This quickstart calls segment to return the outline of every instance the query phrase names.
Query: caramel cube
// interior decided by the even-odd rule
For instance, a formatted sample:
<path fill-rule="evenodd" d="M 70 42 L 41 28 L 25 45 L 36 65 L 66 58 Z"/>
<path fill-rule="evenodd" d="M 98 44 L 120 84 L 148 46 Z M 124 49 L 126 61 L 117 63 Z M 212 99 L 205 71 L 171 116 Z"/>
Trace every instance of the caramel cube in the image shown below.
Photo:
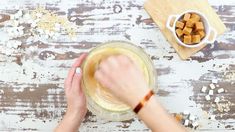
<path fill-rule="evenodd" d="M 190 35 L 191 31 L 192 33 L 192 28 L 186 27 L 183 29 L 183 33 L 187 35 Z"/>
<path fill-rule="evenodd" d="M 198 31 L 195 31 L 193 28 L 193 32 L 192 30 L 191 35 L 198 35 Z"/>
<path fill-rule="evenodd" d="M 200 16 L 194 13 L 192 13 L 191 18 L 192 19 L 196 22 L 200 21 L 201 17 L 200 19 Z"/>
<path fill-rule="evenodd" d="M 183 22 L 179 21 L 176 22 L 176 27 L 182 29 L 183 29 L 185 24 Z"/>
<path fill-rule="evenodd" d="M 182 43 L 184 39 L 184 38 L 182 35 L 180 38 L 179 38 Z"/>
<path fill-rule="evenodd" d="M 192 37 L 190 36 L 192 35 L 184 35 L 184 41 L 182 41 L 186 44 L 191 44 Z"/>
<path fill-rule="evenodd" d="M 193 19 L 189 19 L 186 23 L 187 28 L 188 27 L 192 27 L 191 28 L 193 27 L 195 23 Z"/>
<path fill-rule="evenodd" d="M 198 31 L 197 34 L 201 36 L 200 37 L 201 39 L 205 37 L 205 33 L 202 29 L 201 31 Z"/>
<path fill-rule="evenodd" d="M 190 19 L 191 15 L 190 13 L 186 13 L 183 18 L 184 21 L 188 21 Z"/>
<path fill-rule="evenodd" d="M 201 39 L 200 35 L 192 35 L 192 43 L 198 43 L 202 40 Z"/>
<path fill-rule="evenodd" d="M 184 34 L 183 33 L 182 29 L 176 29 L 176 33 L 178 37 L 180 37 Z"/>
<path fill-rule="evenodd" d="M 179 114 L 177 114 L 176 113 L 175 118 L 178 122 L 181 122 L 183 120 L 183 116 Z"/>
<path fill-rule="evenodd" d="M 204 27 L 203 22 L 196 22 L 195 24 L 195 28 L 197 31 L 200 30 L 204 30 Z"/>

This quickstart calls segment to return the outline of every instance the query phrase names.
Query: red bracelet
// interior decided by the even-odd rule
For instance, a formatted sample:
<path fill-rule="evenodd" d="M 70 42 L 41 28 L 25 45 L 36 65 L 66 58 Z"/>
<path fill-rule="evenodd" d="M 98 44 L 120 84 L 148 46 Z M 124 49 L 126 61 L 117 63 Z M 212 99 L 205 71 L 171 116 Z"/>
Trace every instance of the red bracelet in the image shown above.
<path fill-rule="evenodd" d="M 154 94 L 153 90 L 150 90 L 148 94 L 144 97 L 134 109 L 133 111 L 134 111 L 137 115 L 139 111 L 144 107 L 147 102 L 151 97 L 153 94 L 154 96 Z"/>

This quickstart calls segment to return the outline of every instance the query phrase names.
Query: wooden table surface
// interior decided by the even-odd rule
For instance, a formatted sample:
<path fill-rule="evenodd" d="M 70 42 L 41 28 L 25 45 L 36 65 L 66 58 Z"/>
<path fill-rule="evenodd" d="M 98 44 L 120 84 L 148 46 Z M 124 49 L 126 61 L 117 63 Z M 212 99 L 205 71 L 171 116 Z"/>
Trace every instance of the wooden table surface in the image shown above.
<path fill-rule="evenodd" d="M 200 52 L 196 54 L 186 61 L 182 61 L 171 46 L 165 39 L 156 25 L 143 8 L 144 0 L 49 0 L 45 1 L 35 0 L 22 0 L 17 2 L 12 0 L 2 0 L 0 7 L 1 14 L 15 13 L 18 9 L 31 10 L 38 6 L 46 7 L 46 9 L 55 11 L 62 16 L 66 16 L 72 22 L 77 23 L 76 35 L 77 39 L 75 43 L 65 36 L 61 41 L 50 43 L 37 41 L 33 43 L 27 44 L 23 41 L 21 46 L 10 56 L 6 55 L 4 44 L 0 43 L 0 131 L 52 131 L 64 114 L 66 105 L 63 87 L 63 83 L 69 68 L 73 62 L 75 58 L 79 56 L 81 52 L 87 52 L 104 42 L 111 40 L 122 40 L 131 42 L 141 47 L 150 55 L 155 67 L 157 71 L 159 91 L 158 98 L 170 113 L 179 113 L 188 110 L 192 114 L 198 116 L 199 128 L 195 131 L 234 131 L 235 127 L 235 25 L 235 0 L 208 0 L 227 27 L 227 31 L 223 35 L 218 37 L 214 44 L 210 44 Z M 80 129 L 81 132 L 112 131 L 150 131 L 141 121 L 136 118 L 128 121 L 120 122 L 112 122 L 100 119 L 89 111 Z M 224 96 L 226 102 L 231 102 L 230 109 L 228 112 L 219 112 L 212 109 L 213 101 L 206 101 L 203 93 L 200 92 L 202 86 L 208 86 L 214 78 L 219 80 L 218 84 L 228 91 L 217 96 Z M 216 120 L 209 120 L 206 112 L 216 116 Z M 0 40 L 4 39 L 4 32 L 0 27 Z M 51 54 L 55 58 L 48 58 Z M 19 38 L 20 41 L 25 38 Z"/>

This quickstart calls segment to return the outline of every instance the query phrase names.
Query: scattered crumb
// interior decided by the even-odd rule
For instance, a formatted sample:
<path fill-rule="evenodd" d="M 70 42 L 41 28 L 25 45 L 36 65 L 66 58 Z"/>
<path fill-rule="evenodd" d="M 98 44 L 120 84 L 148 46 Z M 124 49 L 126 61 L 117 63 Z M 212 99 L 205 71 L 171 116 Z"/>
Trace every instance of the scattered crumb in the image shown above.
<path fill-rule="evenodd" d="M 211 100 L 210 95 L 206 95 L 205 98 L 207 101 Z"/>
<path fill-rule="evenodd" d="M 204 85 L 201 90 L 201 92 L 205 93 L 207 89 L 206 85 L 205 87 Z"/>
<path fill-rule="evenodd" d="M 209 90 L 209 94 L 208 92 L 209 95 L 213 95 L 213 90 Z"/>
<path fill-rule="evenodd" d="M 235 103 L 231 103 L 231 102 L 227 100 L 228 101 L 222 100 L 221 102 L 216 104 L 217 106 L 217 110 L 220 112 L 229 112 L 230 111 L 230 107 L 235 105 L 233 104 Z M 222 103 L 222 101 L 223 101 L 223 102 Z"/>
<path fill-rule="evenodd" d="M 7 36 L 3 36 L 5 40 L 1 40 L 1 45 L 2 43 L 4 47 L 0 48 L 0 52 L 8 56 L 10 56 L 21 53 L 20 47 L 22 43 L 29 44 L 39 41 L 45 42 L 58 40 L 63 35 L 68 35 L 70 40 L 76 40 L 74 39 L 76 34 L 77 26 L 76 24 L 69 21 L 68 20 L 66 16 L 60 16 L 55 13 L 55 12 L 47 10 L 43 7 L 39 7 L 33 10 L 23 10 L 19 9 L 15 14 L 11 14 L 10 16 L 10 20 L 7 21 L 3 23 L 3 31 L 6 32 Z M 51 56 L 50 55 L 49 59 L 53 59 L 55 57 Z M 19 38 L 24 38 L 20 40 L 19 39 Z"/>
<path fill-rule="evenodd" d="M 190 114 L 189 119 L 190 121 L 194 121 L 196 118 L 194 115 Z"/>
<path fill-rule="evenodd" d="M 186 127 L 193 128 L 193 129 L 197 129 L 199 125 L 198 121 L 198 117 L 197 117 L 189 112 L 190 111 L 185 110 L 183 113 L 175 114 L 174 115 L 175 119 L 180 122 L 180 123 Z"/>
<path fill-rule="evenodd" d="M 179 114 L 177 114 L 176 113 L 175 118 L 178 122 L 181 122 L 183 118 L 183 116 Z"/>
<path fill-rule="evenodd" d="M 215 89 L 216 88 L 214 84 L 212 83 L 209 85 L 211 89 Z"/>
<path fill-rule="evenodd" d="M 193 122 L 192 125 L 195 129 L 196 128 L 199 126 L 198 122 Z"/>
<path fill-rule="evenodd" d="M 212 79 L 212 83 L 217 84 L 218 82 L 218 80 L 216 79 Z"/>
<path fill-rule="evenodd" d="M 214 101 L 215 103 L 219 103 L 220 99 L 219 97 L 216 97 Z"/>
<path fill-rule="evenodd" d="M 223 93 L 225 90 L 222 88 L 221 88 L 216 91 L 219 93 Z"/>
<path fill-rule="evenodd" d="M 184 126 L 188 126 L 189 124 L 189 120 L 186 119 L 184 122 Z"/>

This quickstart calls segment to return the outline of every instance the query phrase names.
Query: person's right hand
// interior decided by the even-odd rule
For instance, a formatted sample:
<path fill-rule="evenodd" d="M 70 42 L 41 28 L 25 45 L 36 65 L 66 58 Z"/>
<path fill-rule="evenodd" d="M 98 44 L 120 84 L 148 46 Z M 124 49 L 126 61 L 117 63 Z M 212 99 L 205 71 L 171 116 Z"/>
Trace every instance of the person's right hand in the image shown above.
<path fill-rule="evenodd" d="M 97 69 L 95 73 L 95 77 L 101 84 L 102 85 L 110 90 L 110 92 L 114 95 L 119 99 L 131 107 L 134 108 L 139 102 L 149 91 L 149 89 L 147 83 L 144 78 L 144 76 L 139 67 L 129 58 L 123 55 L 120 55 L 116 56 L 111 56 L 101 62 L 98 69 Z"/>
<path fill-rule="evenodd" d="M 105 87 L 109 89 L 111 93 L 119 99 L 133 108 L 139 103 L 150 90 L 144 78 L 144 76 L 139 67 L 132 61 L 128 57 L 121 55 L 117 56 L 112 56 L 102 61 L 99 67 L 95 73 L 95 78 Z M 168 114 L 160 104 L 154 98 L 150 98 L 150 99 L 143 109 L 138 113 L 138 117 L 143 120 L 144 123 L 154 132 L 158 131 L 159 132 L 186 132 L 186 130 L 170 116 Z"/>

